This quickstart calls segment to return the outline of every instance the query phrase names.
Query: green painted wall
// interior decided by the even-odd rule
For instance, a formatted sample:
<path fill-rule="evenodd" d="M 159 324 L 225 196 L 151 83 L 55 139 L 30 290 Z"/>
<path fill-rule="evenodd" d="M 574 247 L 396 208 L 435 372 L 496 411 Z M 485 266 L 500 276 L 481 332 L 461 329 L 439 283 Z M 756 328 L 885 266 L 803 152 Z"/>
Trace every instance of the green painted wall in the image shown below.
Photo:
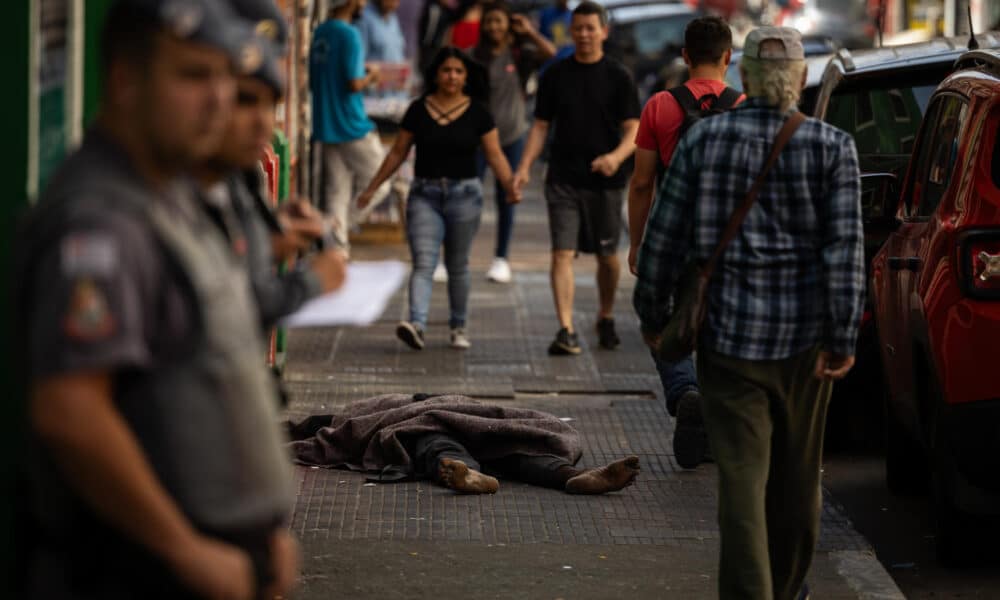
<path fill-rule="evenodd" d="M 99 40 L 103 19 L 113 0 L 85 0 L 84 71 L 83 107 L 84 127 L 91 122 L 96 112 L 100 100 L 99 49 Z"/>
<path fill-rule="evenodd" d="M 15 538 L 12 500 L 16 492 L 13 455 L 20 445 L 23 417 L 23 394 L 16 387 L 13 365 L 15 354 L 19 349 L 13 347 L 10 333 L 12 321 L 10 297 L 11 291 L 11 239 L 16 218 L 27 205 L 26 186 L 27 181 L 28 125 L 29 1 L 5 3 L 4 16 L 8 38 L 5 43 L 5 52 L 0 53 L 0 72 L 4 73 L 4 91 L 0 105 L 4 118 L 2 156 L 3 199 L 0 203 L 0 285 L 0 340 L 0 444 L 0 547 L 0 556 L 4 557 L 0 570 L 0 597 L 14 597 L 6 591 L 11 587 L 19 545 Z"/>
<path fill-rule="evenodd" d="M 19 491 L 16 486 L 15 455 L 20 454 L 24 427 L 24 389 L 19 389 L 13 366 L 21 349 L 13 346 L 12 323 L 17 316 L 11 313 L 11 242 L 17 220 L 28 205 L 27 193 L 28 139 L 30 12 L 31 2 L 26 0 L 4 3 L 4 17 L 7 27 L 6 51 L 0 54 L 0 72 L 4 72 L 4 93 L 0 98 L 0 108 L 4 116 L 4 137 L 0 156 L 3 178 L 3 199 L 0 203 L 0 313 L 0 348 L 0 449 L 0 557 L 0 598 L 14 597 L 10 590 L 19 567 L 16 557 L 23 556 L 24 541 L 17 533 L 12 500 Z M 84 125 L 92 120 L 100 99 L 99 62 L 99 37 L 102 20 L 113 0 L 84 0 L 85 11 L 84 70 Z"/>

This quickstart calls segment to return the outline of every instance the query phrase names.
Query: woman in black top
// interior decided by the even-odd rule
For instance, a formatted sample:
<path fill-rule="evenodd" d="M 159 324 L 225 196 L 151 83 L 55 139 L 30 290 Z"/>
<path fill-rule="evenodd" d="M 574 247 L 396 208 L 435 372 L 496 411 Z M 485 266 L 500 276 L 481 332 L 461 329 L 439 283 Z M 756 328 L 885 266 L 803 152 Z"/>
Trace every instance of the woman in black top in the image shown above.
<path fill-rule="evenodd" d="M 496 127 L 485 105 L 487 85 L 482 68 L 459 50 L 448 47 L 441 50 L 432 62 L 425 77 L 429 90 L 410 105 L 403 119 L 397 139 L 371 182 L 358 199 L 359 207 L 370 203 L 378 187 L 396 171 L 405 159 L 412 144 L 416 146 L 415 176 L 407 203 L 407 233 L 413 265 L 409 287 L 410 318 L 397 326 L 397 336 L 414 349 L 422 349 L 432 289 L 432 275 L 443 242 L 445 252 L 450 310 L 451 346 L 461 350 L 470 347 L 465 328 L 470 281 L 468 263 L 472 241 L 479 226 L 483 197 L 476 166 L 476 151 L 481 145 L 487 161 L 512 200 L 520 201 L 511 186 L 512 175 L 510 166 L 502 152 Z"/>

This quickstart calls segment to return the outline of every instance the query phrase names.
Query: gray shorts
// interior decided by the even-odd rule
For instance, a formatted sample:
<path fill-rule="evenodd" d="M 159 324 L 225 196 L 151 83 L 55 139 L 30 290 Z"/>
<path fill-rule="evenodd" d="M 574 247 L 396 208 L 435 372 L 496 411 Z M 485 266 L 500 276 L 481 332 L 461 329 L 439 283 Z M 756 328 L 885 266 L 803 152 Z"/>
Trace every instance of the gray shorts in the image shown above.
<path fill-rule="evenodd" d="M 559 183 L 546 183 L 544 192 L 547 204 L 552 250 L 572 250 L 604 256 L 614 255 L 617 251 L 622 230 L 622 209 L 624 198 L 624 189 L 587 189 Z"/>

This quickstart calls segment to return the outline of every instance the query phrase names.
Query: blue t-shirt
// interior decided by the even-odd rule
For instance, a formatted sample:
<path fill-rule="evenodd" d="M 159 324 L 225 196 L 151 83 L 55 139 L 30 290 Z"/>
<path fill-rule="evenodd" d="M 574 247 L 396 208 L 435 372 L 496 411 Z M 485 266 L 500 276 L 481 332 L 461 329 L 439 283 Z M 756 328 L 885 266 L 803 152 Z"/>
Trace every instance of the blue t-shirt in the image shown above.
<path fill-rule="evenodd" d="M 573 44 L 570 33 L 570 27 L 572 15 L 572 11 L 568 8 L 562 9 L 556 6 L 550 6 L 541 10 L 539 18 L 539 32 L 554 43 L 557 48 L 561 48 Z"/>
<path fill-rule="evenodd" d="M 557 61 L 568 57 L 574 53 L 575 46 L 571 37 L 571 29 L 572 12 L 569 8 L 561 9 L 557 6 L 550 6 L 541 10 L 539 18 L 539 32 L 554 43 L 557 50 L 556 55 L 547 61 L 540 67 L 539 72 L 543 73 Z"/>
<path fill-rule="evenodd" d="M 360 139 L 375 128 L 365 111 L 362 94 L 351 90 L 350 81 L 365 77 L 363 48 L 359 32 L 352 26 L 337 19 L 329 19 L 315 30 L 309 56 L 310 69 L 309 74 L 312 102 L 313 140 L 325 143 L 342 143 Z"/>
<path fill-rule="evenodd" d="M 392 62 L 405 62 L 404 48 L 405 41 L 396 13 L 391 13 L 388 17 L 384 17 L 373 3 L 368 3 L 365 8 L 357 25 L 362 38 L 367 60 L 371 61 Z"/>

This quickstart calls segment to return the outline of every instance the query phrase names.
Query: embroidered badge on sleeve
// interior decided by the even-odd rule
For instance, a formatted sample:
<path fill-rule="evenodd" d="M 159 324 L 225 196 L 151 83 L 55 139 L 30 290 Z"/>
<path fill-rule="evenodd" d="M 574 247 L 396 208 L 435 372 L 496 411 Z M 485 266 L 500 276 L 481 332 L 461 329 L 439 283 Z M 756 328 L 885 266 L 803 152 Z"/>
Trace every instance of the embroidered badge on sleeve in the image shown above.
<path fill-rule="evenodd" d="M 108 338 L 116 331 L 116 322 L 110 310 L 105 294 L 92 279 L 84 277 L 77 280 L 73 286 L 67 311 L 64 320 L 64 329 L 68 337 L 81 341 L 94 341 Z"/>

